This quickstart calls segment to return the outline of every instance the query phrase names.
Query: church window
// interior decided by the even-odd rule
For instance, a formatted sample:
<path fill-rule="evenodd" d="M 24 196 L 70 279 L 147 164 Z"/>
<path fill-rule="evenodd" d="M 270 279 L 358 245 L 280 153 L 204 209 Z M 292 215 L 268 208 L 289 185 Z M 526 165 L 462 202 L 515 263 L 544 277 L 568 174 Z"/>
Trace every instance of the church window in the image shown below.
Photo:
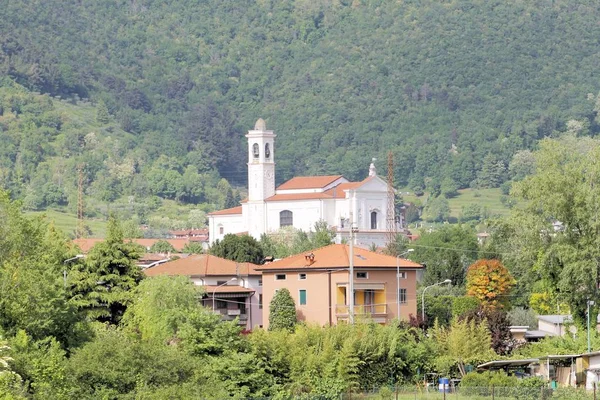
<path fill-rule="evenodd" d="M 256 143 L 254 143 L 253 146 L 253 156 L 254 158 L 258 158 L 259 156 L 259 145 Z"/>
<path fill-rule="evenodd" d="M 284 210 L 280 212 L 280 227 L 291 226 L 293 225 L 293 214 L 290 210 Z"/>
<path fill-rule="evenodd" d="M 269 143 L 266 143 L 265 146 L 265 158 L 270 158 L 270 154 L 271 154 L 270 150 L 270 146 Z"/>
<path fill-rule="evenodd" d="M 377 213 L 376 211 L 372 211 L 370 215 L 371 219 L 371 229 L 376 229 L 378 228 Z"/>

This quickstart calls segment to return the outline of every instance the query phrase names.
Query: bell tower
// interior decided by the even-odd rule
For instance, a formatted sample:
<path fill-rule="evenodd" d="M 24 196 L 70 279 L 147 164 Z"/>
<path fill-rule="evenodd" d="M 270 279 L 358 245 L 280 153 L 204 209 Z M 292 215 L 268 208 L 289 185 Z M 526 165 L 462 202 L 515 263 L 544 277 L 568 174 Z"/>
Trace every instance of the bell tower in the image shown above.
<path fill-rule="evenodd" d="M 275 194 L 275 173 L 274 150 L 274 140 L 276 136 L 272 131 L 267 130 L 265 121 L 260 117 L 256 122 L 253 130 L 249 130 L 246 136 L 248 140 L 248 204 L 249 212 L 247 224 L 249 234 L 258 239 L 262 233 L 265 233 L 266 227 L 266 220 L 265 199 Z"/>

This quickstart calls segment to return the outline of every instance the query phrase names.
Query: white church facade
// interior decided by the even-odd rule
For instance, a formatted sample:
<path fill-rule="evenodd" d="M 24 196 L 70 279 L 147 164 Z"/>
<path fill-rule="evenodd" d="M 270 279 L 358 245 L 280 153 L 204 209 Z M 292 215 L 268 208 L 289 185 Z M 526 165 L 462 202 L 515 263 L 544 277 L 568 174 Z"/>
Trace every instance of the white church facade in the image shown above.
<path fill-rule="evenodd" d="M 388 237 L 387 224 L 388 192 L 387 183 L 378 176 L 374 165 L 370 164 L 368 176 L 360 182 L 350 182 L 341 175 L 296 177 L 275 188 L 275 152 L 274 141 L 276 136 L 272 131 L 266 130 L 265 120 L 259 119 L 254 128 L 245 136 L 248 140 L 248 198 L 242 202 L 241 206 L 214 212 L 208 215 L 210 244 L 228 234 L 236 234 L 247 233 L 257 239 L 263 234 L 273 233 L 282 228 L 290 226 L 307 232 L 313 230 L 316 222 L 323 220 L 337 233 L 336 238 L 337 243 L 349 238 L 351 219 L 355 228 L 355 244 L 365 246 L 375 245 L 384 246 Z M 398 231 L 402 227 L 402 221 L 396 221 Z M 395 216 L 391 215 L 392 221 L 395 221 Z"/>

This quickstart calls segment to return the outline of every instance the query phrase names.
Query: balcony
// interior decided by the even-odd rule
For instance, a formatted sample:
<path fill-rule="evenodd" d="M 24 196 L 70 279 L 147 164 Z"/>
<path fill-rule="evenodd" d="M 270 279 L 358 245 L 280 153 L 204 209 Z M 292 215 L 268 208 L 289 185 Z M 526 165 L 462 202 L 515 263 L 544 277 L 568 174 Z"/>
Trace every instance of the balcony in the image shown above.
<path fill-rule="evenodd" d="M 242 310 L 238 309 L 230 309 L 220 308 L 222 309 L 218 309 L 214 310 L 215 314 L 217 314 L 221 315 L 221 319 L 224 321 L 231 321 L 235 319 L 235 318 L 239 318 L 240 321 L 246 321 L 248 318 L 248 314 L 244 313 L 242 313 Z"/>
<path fill-rule="evenodd" d="M 383 303 L 383 304 L 354 305 L 354 316 L 387 316 L 387 304 Z M 349 314 L 350 307 L 347 305 L 336 305 L 336 317 L 347 317 Z"/>

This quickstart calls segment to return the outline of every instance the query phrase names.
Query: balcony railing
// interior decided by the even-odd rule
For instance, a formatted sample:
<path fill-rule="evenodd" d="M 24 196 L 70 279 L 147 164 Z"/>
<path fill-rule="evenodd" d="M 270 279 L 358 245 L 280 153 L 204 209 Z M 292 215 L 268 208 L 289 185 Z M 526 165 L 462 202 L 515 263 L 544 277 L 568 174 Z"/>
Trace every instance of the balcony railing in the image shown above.
<path fill-rule="evenodd" d="M 213 312 L 221 316 L 222 320 L 226 321 L 230 321 L 235 319 L 237 317 L 241 320 L 247 320 L 248 318 L 248 314 L 244 313 L 239 309 L 217 309 Z"/>
<path fill-rule="evenodd" d="M 383 304 L 357 305 L 354 306 L 354 315 L 387 315 L 387 304 Z M 336 315 L 341 316 L 345 316 L 349 314 L 350 307 L 347 305 L 336 305 Z"/>

